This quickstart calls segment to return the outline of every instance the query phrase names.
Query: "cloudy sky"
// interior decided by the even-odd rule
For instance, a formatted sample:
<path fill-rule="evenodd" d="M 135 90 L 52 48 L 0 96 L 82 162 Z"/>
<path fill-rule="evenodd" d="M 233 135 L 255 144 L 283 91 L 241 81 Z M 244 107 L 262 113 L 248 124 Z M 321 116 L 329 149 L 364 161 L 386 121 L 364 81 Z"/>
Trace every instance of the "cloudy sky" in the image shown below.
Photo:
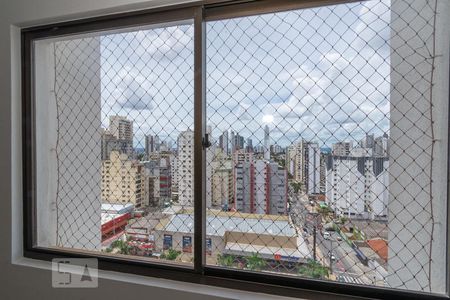
<path fill-rule="evenodd" d="M 254 146 L 263 141 L 263 128 L 267 123 L 270 127 L 271 143 L 286 146 L 302 138 L 319 142 L 321 146 L 330 146 L 334 142 L 342 140 L 360 140 L 366 132 L 380 135 L 389 130 L 389 17 L 389 0 L 376 0 L 367 2 L 325 7 L 212 22 L 207 23 L 207 119 L 216 140 L 223 131 L 232 130 L 252 140 Z M 108 116 L 115 114 L 126 115 L 134 121 L 135 145 L 143 147 L 144 134 L 155 134 L 174 143 L 180 131 L 193 128 L 193 26 L 188 24 L 169 27 L 102 36 L 102 123 L 105 128 L 108 124 Z"/>

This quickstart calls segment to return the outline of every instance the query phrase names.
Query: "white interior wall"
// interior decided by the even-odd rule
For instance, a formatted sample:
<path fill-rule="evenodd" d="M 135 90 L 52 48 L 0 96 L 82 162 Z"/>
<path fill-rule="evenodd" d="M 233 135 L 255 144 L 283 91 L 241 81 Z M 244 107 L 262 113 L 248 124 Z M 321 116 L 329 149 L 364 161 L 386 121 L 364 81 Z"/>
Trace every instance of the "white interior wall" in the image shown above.
<path fill-rule="evenodd" d="M 131 293 L 139 298 L 150 295 L 154 298 L 173 299 L 222 299 L 217 295 L 224 295 L 228 299 L 263 299 L 263 295 L 237 292 L 189 284 L 182 284 L 168 280 L 143 278 L 138 276 L 124 276 L 110 272 L 103 272 L 104 279 L 100 279 L 100 288 L 91 290 L 79 289 L 68 290 L 51 288 L 51 275 L 48 264 L 22 258 L 22 227 L 21 144 L 20 77 L 20 26 L 37 25 L 52 22 L 115 12 L 168 4 L 175 1 L 156 0 L 152 1 L 126 0 L 76 0 L 41 0 L 37 1 L 25 0 L 6 1 L 2 0 L 0 15 L 0 56 L 0 136 L 3 142 L 0 148 L 0 194 L 3 198 L 0 202 L 0 236 L 3 240 L 0 244 L 0 298 L 5 299 L 50 299 L 54 298 L 75 299 L 85 298 L 98 299 L 127 298 Z M 442 119 L 441 126 L 437 127 L 436 134 L 440 140 L 435 151 L 437 179 L 435 183 L 436 195 L 435 201 L 443 201 L 447 194 L 442 192 L 446 190 L 447 178 L 443 168 L 439 168 L 446 159 L 447 126 L 445 113 L 448 112 L 448 72 L 448 47 L 438 52 L 442 56 L 437 59 L 437 69 L 435 90 L 443 97 L 437 97 L 436 115 Z M 441 37 L 439 45 L 448 46 L 449 37 L 448 22 L 441 19 L 437 34 Z M 439 271 L 444 264 L 437 259 L 433 271 L 438 283 L 444 278 Z M 449 15 L 449 1 L 440 1 L 442 8 L 441 16 Z M 442 236 L 445 229 L 445 222 L 437 225 L 436 236 Z M 446 210 L 436 206 L 435 210 L 438 219 L 442 220 Z M 436 257 L 445 257 L 445 249 L 434 247 Z M 436 289 L 442 289 L 443 285 L 437 284 Z"/>
<path fill-rule="evenodd" d="M 448 141 L 449 85 L 450 6 L 450 1 L 433 1 L 423 0 L 399 1 L 393 0 L 392 4 L 391 63 L 391 132 L 389 193 L 389 235 L 388 284 L 393 287 L 436 292 L 441 293 L 445 291 L 446 258 L 447 246 L 445 242 L 446 238 L 447 187 Z M 436 51 L 434 66 L 434 82 L 431 99 L 430 84 L 433 51 L 434 45 Z M 432 135 L 430 123 L 430 98 L 433 105 L 434 148 L 432 153 Z M 436 39 L 432 38 L 433 33 L 434 7 L 437 2 Z M 433 180 L 430 200 L 430 176 Z M 432 242 L 432 249 L 430 254 L 430 242 Z M 431 270 L 429 263 L 432 257 Z"/>
<path fill-rule="evenodd" d="M 22 174 L 21 129 L 21 107 L 20 30 L 21 26 L 31 26 L 66 20 L 88 17 L 170 4 L 177 1 L 167 0 L 142 1 L 136 0 L 76 0 L 42 0 L 36 1 L 28 0 L 2 1 L 0 13 L 0 36 L 3 41 L 0 45 L 0 108 L 0 137 L 3 141 L 0 147 L 0 194 L 2 198 L 0 204 L 0 267 L 0 299 L 126 299 L 131 296 L 142 298 L 150 296 L 154 299 L 181 299 L 185 300 L 220 299 L 266 299 L 273 298 L 266 295 L 178 282 L 162 279 L 157 279 L 112 272 L 100 272 L 99 289 L 55 289 L 51 287 L 50 263 L 23 258 L 22 253 L 22 191 L 21 178 Z"/>
<path fill-rule="evenodd" d="M 89 37 L 84 39 L 62 40 L 54 39 L 37 41 L 34 46 L 35 51 L 36 109 L 36 181 L 38 209 L 37 214 L 37 242 L 39 246 L 54 246 L 92 250 L 100 249 L 101 164 L 100 159 L 100 108 L 101 104 L 100 63 L 100 41 L 98 37 Z"/>

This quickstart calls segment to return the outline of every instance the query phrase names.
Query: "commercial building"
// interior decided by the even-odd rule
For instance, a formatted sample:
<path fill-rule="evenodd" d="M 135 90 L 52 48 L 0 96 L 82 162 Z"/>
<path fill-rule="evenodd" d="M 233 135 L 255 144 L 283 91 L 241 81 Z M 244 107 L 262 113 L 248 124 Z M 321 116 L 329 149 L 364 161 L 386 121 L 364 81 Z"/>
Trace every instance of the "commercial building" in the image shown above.
<path fill-rule="evenodd" d="M 286 216 L 259 215 L 233 212 L 224 212 L 208 210 L 206 222 L 206 241 L 207 247 L 206 251 L 208 255 L 216 256 L 220 254 L 231 254 L 239 256 L 250 256 L 257 252 L 260 257 L 269 260 L 276 260 L 294 262 L 304 262 L 312 256 L 302 237 L 298 235 Z M 194 246 L 194 221 L 192 213 L 185 212 L 169 215 L 161 221 L 154 229 L 155 247 L 159 252 L 170 248 L 187 253 L 191 252 Z"/>
<path fill-rule="evenodd" d="M 133 213 L 134 207 L 131 203 L 123 204 L 117 204 L 101 203 L 101 226 L 102 242 L 113 236 L 114 236 L 124 231 L 129 219 L 131 218 Z"/>

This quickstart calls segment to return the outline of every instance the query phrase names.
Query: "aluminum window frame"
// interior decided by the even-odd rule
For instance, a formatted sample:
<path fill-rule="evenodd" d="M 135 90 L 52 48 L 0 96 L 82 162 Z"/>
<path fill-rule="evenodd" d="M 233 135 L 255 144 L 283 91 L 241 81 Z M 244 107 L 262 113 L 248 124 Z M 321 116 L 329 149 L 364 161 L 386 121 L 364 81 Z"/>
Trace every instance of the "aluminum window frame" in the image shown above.
<path fill-rule="evenodd" d="M 235 0 L 204 0 L 189 3 L 70 21 L 25 28 L 21 30 L 22 114 L 23 244 L 24 242 L 23 256 L 29 258 L 50 261 L 55 258 L 71 257 L 84 258 L 97 258 L 101 269 L 200 284 L 283 296 L 331 299 L 361 297 L 380 298 L 449 299 L 450 275 L 450 265 L 446 265 L 446 295 L 371 286 L 365 286 L 337 282 L 255 272 L 243 270 L 231 270 L 205 264 L 206 254 L 206 171 L 205 138 L 206 122 L 206 22 L 248 16 L 329 5 L 357 2 L 359 0 Z M 33 67 L 33 42 L 40 39 L 121 29 L 147 25 L 153 25 L 189 19 L 193 20 L 194 34 L 194 173 L 202 176 L 194 176 L 194 267 L 145 261 L 134 258 L 116 257 L 78 250 L 45 248 L 35 246 L 36 228 L 36 198 L 35 183 L 36 179 L 35 156 L 35 109 Z M 447 244 L 449 240 L 449 224 L 450 206 L 447 205 Z M 447 166 L 447 174 L 450 174 L 450 159 Z M 447 261 L 450 256 L 450 249 L 447 245 Z M 450 194 L 449 183 L 447 183 L 448 195 Z"/>

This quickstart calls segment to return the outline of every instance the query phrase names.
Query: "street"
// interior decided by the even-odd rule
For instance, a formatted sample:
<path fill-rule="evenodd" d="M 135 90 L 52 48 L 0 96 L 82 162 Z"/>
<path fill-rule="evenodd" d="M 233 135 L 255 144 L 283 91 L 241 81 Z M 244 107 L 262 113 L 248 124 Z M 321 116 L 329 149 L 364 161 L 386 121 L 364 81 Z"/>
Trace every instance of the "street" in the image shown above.
<path fill-rule="evenodd" d="M 353 283 L 364 284 L 374 284 L 375 270 L 362 264 L 349 244 L 339 237 L 339 234 L 335 232 L 329 232 L 329 238 L 325 239 L 322 230 L 316 229 L 316 259 L 324 265 L 330 267 L 331 273 L 336 275 L 337 280 Z M 305 226 L 305 224 L 308 212 L 311 212 L 315 209 L 309 203 L 307 195 L 304 194 L 300 195 L 291 192 L 291 198 L 290 215 L 299 235 L 303 235 L 308 244 L 310 250 L 313 256 L 314 248 L 314 244 L 313 229 Z M 332 262 L 329 253 L 333 254 L 335 259 Z"/>

